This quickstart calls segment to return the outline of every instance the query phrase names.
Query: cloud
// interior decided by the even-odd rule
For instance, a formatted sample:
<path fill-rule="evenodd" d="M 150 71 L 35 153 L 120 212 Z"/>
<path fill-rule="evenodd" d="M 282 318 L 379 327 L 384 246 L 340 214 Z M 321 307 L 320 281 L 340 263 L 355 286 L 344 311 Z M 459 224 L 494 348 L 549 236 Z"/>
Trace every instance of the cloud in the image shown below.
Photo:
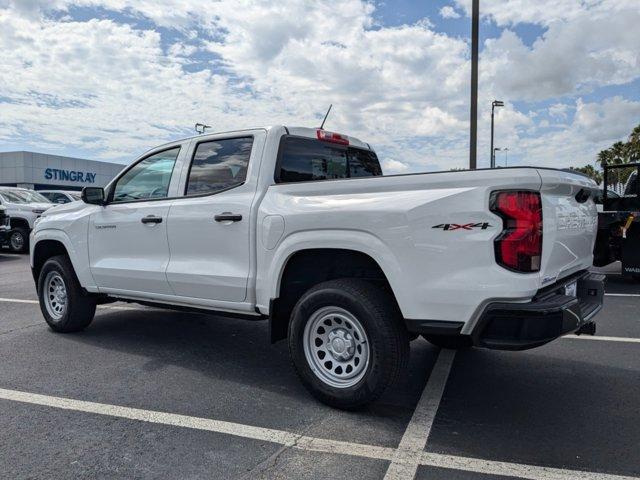
<path fill-rule="evenodd" d="M 548 111 L 549 115 L 560 119 L 564 121 L 567 117 L 569 109 L 569 105 L 561 103 L 556 103 L 549 106 Z"/>
<path fill-rule="evenodd" d="M 426 18 L 413 24 L 386 26 L 371 3 L 357 0 L 310 2 L 291 0 L 276 2 L 222 0 L 205 6 L 195 0 L 0 0 L 0 103 L 0 143 L 20 142 L 41 150 L 78 149 L 93 157 L 127 161 L 151 146 L 190 134 L 193 123 L 204 122 L 219 130 L 267 124 L 318 125 L 330 102 L 334 107 L 326 127 L 362 138 L 376 148 L 386 171 L 395 173 L 463 167 L 468 163 L 469 73 L 469 45 L 466 39 L 440 32 Z M 495 97 L 507 102 L 496 116 L 496 145 L 510 147 L 509 161 L 550 166 L 581 165 L 604 145 L 625 136 L 639 117 L 637 96 L 603 98 L 602 88 L 630 84 L 640 78 L 640 37 L 635 32 L 640 20 L 637 0 L 482 0 L 482 15 L 499 26 L 499 34 L 486 40 L 481 56 L 480 79 L 479 165 L 489 162 L 489 104 Z M 515 26 L 530 22 L 542 26 L 543 34 L 533 42 L 522 41 Z M 445 19 L 469 10 L 469 0 L 457 0 L 439 12 Z M 74 7 L 100 8 L 100 19 L 74 19 Z"/>
<path fill-rule="evenodd" d="M 502 131 L 503 125 L 501 119 L 497 130 L 499 141 L 498 146 L 510 146 L 510 163 L 551 167 L 582 166 L 595 163 L 597 152 L 611 145 L 614 141 L 626 139 L 633 127 L 637 125 L 640 118 L 640 101 L 632 101 L 616 96 L 600 102 L 587 102 L 579 98 L 571 105 L 566 105 L 567 109 L 575 109 L 575 114 L 572 120 L 567 124 L 560 125 L 559 128 L 542 129 L 542 124 L 537 125 L 532 131 L 519 131 L 516 136 L 505 140 Z M 558 111 L 557 105 L 552 105 L 546 112 Z"/>
<path fill-rule="evenodd" d="M 456 19 L 461 17 L 461 15 L 452 7 L 448 5 L 443 7 L 439 10 L 439 13 L 442 18 L 449 19 Z"/>
<path fill-rule="evenodd" d="M 51 4 L 34 5 L 29 16 L 10 8 L 0 13 L 0 49 L 8 53 L 4 61 L 9 68 L 0 73 L 0 87 L 8 99 L 2 119 L 46 143 L 62 142 L 88 148 L 101 158 L 130 158 L 131 153 L 186 132 L 197 121 L 204 121 L 220 129 L 275 123 L 315 125 L 330 102 L 334 104 L 328 127 L 368 139 L 377 147 L 406 144 L 416 137 L 457 138 L 466 125 L 467 108 L 460 94 L 468 80 L 467 43 L 434 31 L 428 22 L 373 29 L 372 5 L 357 0 L 316 3 L 292 2 L 285 4 L 259 3 L 239 9 L 236 1 L 219 1 L 207 9 L 169 1 L 152 7 L 146 2 L 101 1 L 103 7 L 147 16 L 162 24 L 180 16 L 177 26 L 188 30 L 167 46 L 158 30 L 136 28 L 113 20 L 61 21 L 45 16 Z M 45 92 L 54 102 L 45 106 L 37 98 Z M 82 141 L 90 128 L 92 143 Z M 205 18 L 195 20 L 202 10 L 208 10 Z M 68 5 L 60 0 L 55 8 L 64 9 Z"/>
<path fill-rule="evenodd" d="M 539 100 L 586 93 L 603 86 L 624 84 L 640 78 L 640 37 L 636 32 L 635 26 L 640 24 L 640 9 L 636 8 L 615 16 L 601 13 L 587 14 L 580 16 L 569 23 L 555 23 L 529 47 L 512 30 L 504 30 L 498 38 L 487 40 L 482 55 L 482 70 L 486 80 L 494 84 L 493 90 L 511 98 L 530 100 Z"/>
<path fill-rule="evenodd" d="M 406 173 L 410 166 L 405 163 L 389 158 L 382 161 L 382 168 L 385 175 L 393 174 Z"/>
<path fill-rule="evenodd" d="M 626 10 L 637 9 L 638 5 L 637 0 L 501 0 L 484 0 L 481 4 L 480 11 L 481 15 L 494 21 L 500 26 L 511 26 L 519 24 L 528 23 L 544 26 L 549 26 L 554 23 L 571 21 L 582 16 L 592 14 L 596 15 L 605 14 L 613 17 Z M 463 10 L 470 17 L 472 0 L 454 0 L 456 5 Z"/>

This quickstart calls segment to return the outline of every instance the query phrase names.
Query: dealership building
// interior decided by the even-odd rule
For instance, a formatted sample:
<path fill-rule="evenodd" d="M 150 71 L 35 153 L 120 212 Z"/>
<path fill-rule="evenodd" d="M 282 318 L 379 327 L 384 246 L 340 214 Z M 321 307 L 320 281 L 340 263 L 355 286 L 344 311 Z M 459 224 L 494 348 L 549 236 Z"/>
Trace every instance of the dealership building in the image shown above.
<path fill-rule="evenodd" d="M 104 186 L 110 181 L 123 169 L 125 165 L 106 162 L 24 151 L 17 151 L 15 152 L 0 152 L 0 186 L 15 186 L 39 190 L 51 189 L 62 190 L 80 190 L 86 186 Z"/>

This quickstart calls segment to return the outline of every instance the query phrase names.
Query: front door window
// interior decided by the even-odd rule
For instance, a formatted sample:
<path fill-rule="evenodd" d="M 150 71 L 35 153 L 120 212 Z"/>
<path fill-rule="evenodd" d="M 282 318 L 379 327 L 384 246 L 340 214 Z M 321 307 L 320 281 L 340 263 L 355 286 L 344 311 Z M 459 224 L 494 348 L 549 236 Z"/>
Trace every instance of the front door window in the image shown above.
<path fill-rule="evenodd" d="M 172 174 L 176 160 L 181 147 L 177 147 L 154 154 L 142 160 L 126 172 L 117 182 L 114 189 L 112 202 L 114 203 L 141 200 L 162 199 L 167 197 Z"/>

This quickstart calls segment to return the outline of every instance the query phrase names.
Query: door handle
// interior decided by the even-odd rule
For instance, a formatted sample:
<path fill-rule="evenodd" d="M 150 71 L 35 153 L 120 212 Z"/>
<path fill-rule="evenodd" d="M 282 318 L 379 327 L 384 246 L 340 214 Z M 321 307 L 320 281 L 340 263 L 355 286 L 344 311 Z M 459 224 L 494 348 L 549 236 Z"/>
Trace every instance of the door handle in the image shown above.
<path fill-rule="evenodd" d="M 162 223 L 162 218 L 151 215 L 144 217 L 140 221 L 144 224 L 157 224 Z"/>
<path fill-rule="evenodd" d="M 242 220 L 242 215 L 240 214 L 233 214 L 229 212 L 224 212 L 221 214 L 215 215 L 214 219 L 215 219 L 216 222 L 222 222 L 226 221 L 237 222 Z"/>

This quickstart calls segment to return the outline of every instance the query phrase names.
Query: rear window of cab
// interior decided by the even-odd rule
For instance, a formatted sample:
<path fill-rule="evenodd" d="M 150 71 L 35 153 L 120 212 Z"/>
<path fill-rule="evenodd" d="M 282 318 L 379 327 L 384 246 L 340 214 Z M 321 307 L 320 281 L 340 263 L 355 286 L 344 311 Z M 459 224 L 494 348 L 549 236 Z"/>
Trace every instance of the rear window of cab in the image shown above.
<path fill-rule="evenodd" d="M 382 171 L 377 157 L 374 151 L 354 147 L 329 143 L 309 138 L 289 136 L 283 138 L 280 150 L 279 159 L 275 174 L 276 183 L 298 182 L 373 176 L 382 176 Z"/>

